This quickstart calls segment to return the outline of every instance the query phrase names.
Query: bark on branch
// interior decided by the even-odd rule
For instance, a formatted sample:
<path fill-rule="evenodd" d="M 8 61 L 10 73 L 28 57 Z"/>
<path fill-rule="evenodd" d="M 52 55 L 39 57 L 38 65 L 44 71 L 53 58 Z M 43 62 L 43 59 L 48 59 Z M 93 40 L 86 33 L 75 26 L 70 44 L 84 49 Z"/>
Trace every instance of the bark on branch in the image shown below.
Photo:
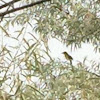
<path fill-rule="evenodd" d="M 21 0 L 14 0 L 12 1 L 11 1 L 0 6 L 0 10 L 1 9 L 8 6 L 13 4 Z"/>
<path fill-rule="evenodd" d="M 0 13 L 0 17 L 4 17 L 6 15 L 20 10 L 31 7 L 35 5 L 42 4 L 43 2 L 52 1 L 50 0 L 40 0 L 42 1 L 38 1 L 27 5 L 24 5 L 24 6 L 13 9 Z M 16 1 L 17 1 L 18 0 L 16 0 Z"/>

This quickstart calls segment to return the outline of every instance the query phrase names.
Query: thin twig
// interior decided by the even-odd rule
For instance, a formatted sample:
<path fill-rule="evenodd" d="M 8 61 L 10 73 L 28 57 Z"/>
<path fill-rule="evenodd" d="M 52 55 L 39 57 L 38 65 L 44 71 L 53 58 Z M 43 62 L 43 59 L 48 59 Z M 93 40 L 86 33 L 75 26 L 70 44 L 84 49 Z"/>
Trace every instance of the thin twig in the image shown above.
<path fill-rule="evenodd" d="M 27 5 L 24 5 L 24 6 L 13 9 L 11 9 L 11 10 L 0 13 L 0 17 L 2 17 L 6 15 L 20 10 L 31 7 L 35 5 L 36 5 L 40 4 L 44 2 L 50 1 L 52 0 L 40 0 L 42 1 L 38 1 Z"/>

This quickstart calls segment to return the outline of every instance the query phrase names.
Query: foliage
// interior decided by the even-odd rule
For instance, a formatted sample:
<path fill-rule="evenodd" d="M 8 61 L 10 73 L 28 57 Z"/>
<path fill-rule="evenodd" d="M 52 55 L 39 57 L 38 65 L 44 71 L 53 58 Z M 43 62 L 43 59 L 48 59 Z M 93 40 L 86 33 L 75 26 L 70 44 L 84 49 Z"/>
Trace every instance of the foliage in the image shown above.
<path fill-rule="evenodd" d="M 40 7 L 39 11 L 36 11 L 37 20 L 37 24 L 36 31 L 37 31 L 44 34 L 45 36 L 50 35 L 53 37 L 60 37 L 62 42 L 66 43 L 68 45 L 72 45 L 76 47 L 78 46 L 79 48 L 81 45 L 81 43 L 85 42 L 94 43 L 92 44 L 96 46 L 96 48 L 99 48 L 99 44 L 100 38 L 99 40 L 100 26 L 100 19 L 99 14 L 100 6 L 98 2 L 96 1 L 83 1 L 85 0 L 79 1 L 81 0 L 77 1 L 71 0 L 70 1 L 62 0 L 56 0 L 52 1 L 52 4 L 45 5 L 42 9 Z M 40 17 L 39 19 L 37 18 Z"/>
<path fill-rule="evenodd" d="M 83 42 L 88 42 L 94 44 L 95 50 L 99 50 L 99 46 L 100 36 L 99 37 L 100 29 L 100 19 L 99 15 L 100 5 L 100 0 L 87 0 L 89 1 L 83 0 L 51 0 L 53 1 L 43 3 L 39 5 L 35 5 L 35 6 L 24 9 L 15 13 L 9 14 L 1 18 L 0 29 L 1 40 L 0 47 L 1 45 L 0 54 L 0 100 L 81 100 L 100 100 L 100 77 L 97 73 L 93 73 L 87 70 L 87 66 L 85 64 L 85 60 L 77 64 L 74 68 L 74 72 L 71 70 L 72 66 L 66 61 L 65 63 L 58 60 L 58 61 L 51 57 L 50 52 L 48 46 L 48 40 L 52 37 L 60 40 L 60 41 L 68 46 L 70 45 L 75 48 L 80 47 Z M 23 0 L 18 3 L 18 5 L 30 4 L 34 1 Z M 94 61 L 89 63 L 93 63 L 92 67 L 99 68 L 99 63 L 97 66 Z M 14 6 L 9 5 L 12 9 Z M 10 29 L 13 28 L 14 30 Z"/>

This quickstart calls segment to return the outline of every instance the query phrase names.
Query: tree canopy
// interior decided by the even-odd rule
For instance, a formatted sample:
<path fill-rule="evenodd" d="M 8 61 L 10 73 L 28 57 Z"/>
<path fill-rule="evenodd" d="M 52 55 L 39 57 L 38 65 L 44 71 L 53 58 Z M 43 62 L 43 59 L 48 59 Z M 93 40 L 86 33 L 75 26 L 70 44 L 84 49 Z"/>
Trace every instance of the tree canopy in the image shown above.
<path fill-rule="evenodd" d="M 73 48 L 77 48 L 81 47 L 82 43 L 92 43 L 96 51 L 100 51 L 100 12 L 100 0 L 14 0 L 6 2 L 5 0 L 0 0 L 0 41 L 1 39 L 0 47 L 1 45 L 0 52 L 0 100 L 81 100 L 100 100 L 100 78 L 99 74 L 93 73 L 86 69 L 87 65 L 85 63 L 86 59 L 82 62 L 78 63 L 74 68 L 74 72 L 71 70 L 72 66 L 68 63 L 64 63 L 51 57 L 49 48 L 48 47 L 48 40 L 51 38 L 55 38 L 57 39 L 67 46 L 71 46 L 73 50 Z M 100 65 L 93 62 L 89 62 L 93 64 L 94 70 L 99 70 Z"/>

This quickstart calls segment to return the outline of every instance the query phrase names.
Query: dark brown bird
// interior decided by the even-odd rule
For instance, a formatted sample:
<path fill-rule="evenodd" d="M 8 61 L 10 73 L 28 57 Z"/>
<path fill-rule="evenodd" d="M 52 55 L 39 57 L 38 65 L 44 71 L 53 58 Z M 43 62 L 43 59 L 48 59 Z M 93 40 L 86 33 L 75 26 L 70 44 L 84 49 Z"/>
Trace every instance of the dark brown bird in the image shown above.
<path fill-rule="evenodd" d="M 69 60 L 71 65 L 72 63 L 73 58 L 66 52 L 63 52 L 64 55 L 67 61 L 68 60 Z"/>

